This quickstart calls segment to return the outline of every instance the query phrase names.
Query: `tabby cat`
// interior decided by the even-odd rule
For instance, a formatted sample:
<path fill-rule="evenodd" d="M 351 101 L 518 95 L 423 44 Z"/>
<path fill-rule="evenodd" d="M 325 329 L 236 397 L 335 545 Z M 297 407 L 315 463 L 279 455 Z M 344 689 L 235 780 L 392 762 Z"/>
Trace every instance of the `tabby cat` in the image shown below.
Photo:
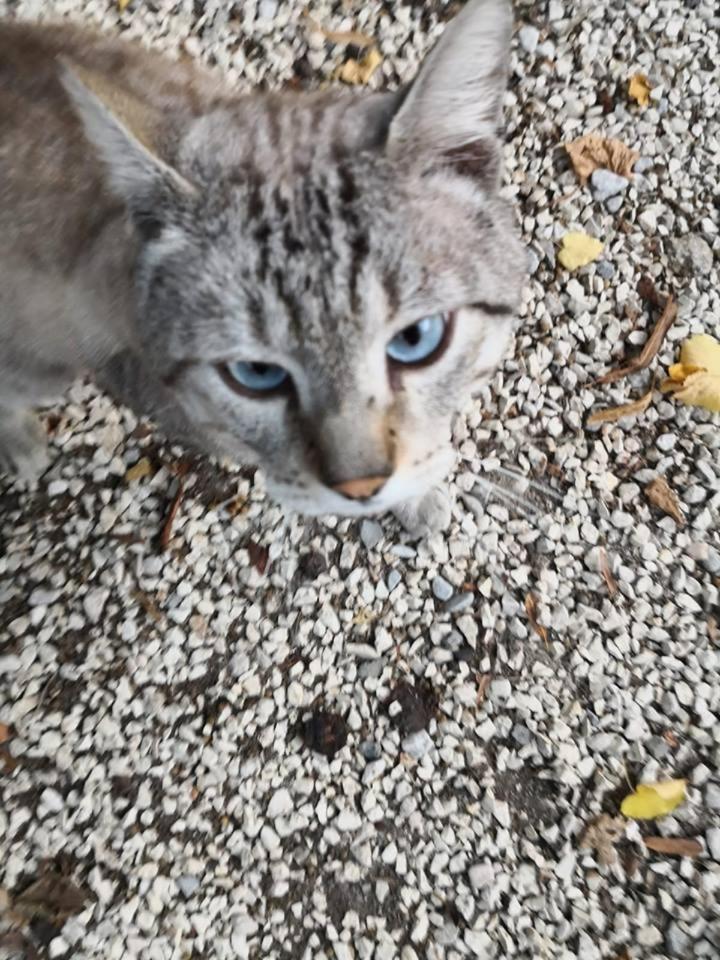
<path fill-rule="evenodd" d="M 502 146 L 498 137 L 512 23 L 508 0 L 470 0 L 443 33 L 411 86 L 397 92 L 235 93 L 189 62 L 171 62 L 138 47 L 61 24 L 0 23 L 0 470 L 35 476 L 47 467 L 47 447 L 33 408 L 56 399 L 78 374 L 91 373 L 100 384 L 170 434 L 206 451 L 263 468 L 270 493 L 288 508 L 311 514 L 369 515 L 393 509 L 409 529 L 421 532 L 447 524 L 450 508 L 439 484 L 452 466 L 451 425 L 454 415 L 495 368 L 507 348 L 526 264 L 506 204 L 498 196 Z"/>

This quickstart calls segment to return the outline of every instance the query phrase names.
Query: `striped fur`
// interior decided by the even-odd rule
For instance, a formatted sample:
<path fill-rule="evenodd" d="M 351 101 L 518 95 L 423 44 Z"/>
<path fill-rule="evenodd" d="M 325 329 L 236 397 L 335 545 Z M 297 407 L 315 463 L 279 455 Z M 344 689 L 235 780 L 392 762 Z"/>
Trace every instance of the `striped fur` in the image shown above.
<path fill-rule="evenodd" d="M 57 207 L 37 209 L 37 186 L 4 156 L 0 157 L 0 181 L 12 180 L 14 194 L 0 187 L 0 260 L 14 256 L 25 284 L 38 259 L 58 266 L 36 279 L 54 308 L 28 321 L 19 290 L 0 294 L 0 341 L 25 368 L 21 385 L 7 389 L 0 375 L 0 405 L 15 409 L 46 398 L 43 345 L 64 340 L 51 390 L 84 369 L 162 425 L 205 448 L 263 467 L 274 494 L 303 512 L 372 513 L 421 498 L 451 466 L 450 423 L 456 411 L 505 353 L 525 263 L 506 206 L 497 198 L 498 144 L 495 135 L 504 80 L 509 24 L 505 0 L 472 0 L 436 48 L 409 94 L 273 94 L 239 98 L 187 70 L 120 44 L 111 44 L 114 71 L 110 79 L 98 50 L 109 41 L 66 31 L 59 41 L 46 27 L 0 27 L 0 62 L 6 44 L 24 45 L 28 67 L 15 66 L 14 89 L 35 108 L 33 97 L 56 98 L 54 116 L 46 116 L 62 155 L 47 157 L 48 142 L 24 148 L 33 133 L 0 97 L 0 121 L 46 175 L 40 199 Z M 437 364 L 390 376 L 385 347 L 396 332 L 437 310 L 455 312 L 453 340 Z M 292 394 L 263 399 L 244 397 L 229 389 L 217 366 L 233 359 L 277 363 L 291 371 Z M 341 480 L 392 473 L 379 494 L 364 503 L 347 500 L 330 488 Z M 92 220 L 88 228 L 65 231 L 71 243 L 41 232 L 40 223 L 79 219 Z M 480 61 L 466 45 L 483 19 L 488 27 Z M 466 112 L 462 91 L 487 105 Z M 454 90 L 449 99 L 436 90 L 434 73 Z"/>

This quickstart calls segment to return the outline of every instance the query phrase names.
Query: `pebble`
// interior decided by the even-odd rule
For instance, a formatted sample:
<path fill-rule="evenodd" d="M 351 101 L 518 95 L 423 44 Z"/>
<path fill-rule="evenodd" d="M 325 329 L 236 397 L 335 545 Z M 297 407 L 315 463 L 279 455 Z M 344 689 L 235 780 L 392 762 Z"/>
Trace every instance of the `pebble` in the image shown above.
<path fill-rule="evenodd" d="M 443 602 L 448 601 L 452 596 L 454 591 L 452 585 L 449 583 L 442 577 L 438 575 L 433 578 L 432 583 L 432 591 L 437 600 Z"/>
<path fill-rule="evenodd" d="M 716 862 L 720 863 L 720 827 L 710 827 L 707 831 L 705 836 L 708 850 L 711 856 Z"/>
<path fill-rule="evenodd" d="M 538 29 L 531 25 L 523 25 L 518 32 L 518 37 L 521 47 L 529 54 L 534 54 L 538 45 L 540 35 Z"/>
<path fill-rule="evenodd" d="M 415 759 L 419 759 L 426 755 L 433 746 L 433 742 L 427 731 L 423 729 L 410 734 L 403 739 L 401 745 L 403 751 Z"/>
<path fill-rule="evenodd" d="M 704 794 L 706 806 L 713 811 L 720 812 L 720 785 L 713 783 L 709 783 L 705 788 Z"/>
<path fill-rule="evenodd" d="M 360 536 L 363 543 L 368 550 L 374 549 L 380 542 L 383 538 L 384 534 L 383 529 L 378 522 L 370 520 L 364 520 L 361 525 L 360 532 Z"/>
<path fill-rule="evenodd" d="M 493 884 L 495 876 L 495 872 L 491 863 L 480 863 L 469 867 L 468 875 L 472 889 L 477 892 L 489 887 Z"/>
<path fill-rule="evenodd" d="M 610 198 L 622 193 L 629 187 L 629 179 L 606 169 L 597 169 L 591 174 L 590 181 L 591 189 L 596 200 L 602 202 L 606 201 Z"/>
<path fill-rule="evenodd" d="M 670 248 L 672 261 L 680 274 L 691 277 L 710 274 L 713 268 L 714 257 L 712 249 L 704 238 L 694 233 L 674 239 L 671 243 Z"/>

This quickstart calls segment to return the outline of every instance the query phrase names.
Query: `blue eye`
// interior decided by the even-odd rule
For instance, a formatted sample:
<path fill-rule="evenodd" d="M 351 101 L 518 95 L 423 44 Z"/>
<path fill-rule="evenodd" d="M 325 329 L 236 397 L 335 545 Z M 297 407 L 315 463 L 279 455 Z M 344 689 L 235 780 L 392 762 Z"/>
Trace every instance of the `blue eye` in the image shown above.
<path fill-rule="evenodd" d="M 258 394 L 272 393 L 289 382 L 289 374 L 284 368 L 273 364 L 246 362 L 236 362 L 225 365 L 224 370 L 232 385 L 237 385 L 244 390 Z"/>
<path fill-rule="evenodd" d="M 412 325 L 405 328 L 390 341 L 386 350 L 388 357 L 397 364 L 410 365 L 419 364 L 431 358 L 444 342 L 447 325 L 447 314 L 439 313 L 424 318 Z"/>

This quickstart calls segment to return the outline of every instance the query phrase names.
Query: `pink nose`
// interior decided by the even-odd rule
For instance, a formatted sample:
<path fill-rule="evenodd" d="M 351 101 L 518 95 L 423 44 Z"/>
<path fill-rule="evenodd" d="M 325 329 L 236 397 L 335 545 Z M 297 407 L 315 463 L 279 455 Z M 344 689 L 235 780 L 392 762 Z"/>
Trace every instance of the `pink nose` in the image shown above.
<path fill-rule="evenodd" d="M 385 476 L 372 476 L 370 477 L 358 478 L 345 481 L 333 485 L 333 489 L 345 497 L 352 500 L 364 500 L 370 498 L 382 488 L 388 478 Z"/>

